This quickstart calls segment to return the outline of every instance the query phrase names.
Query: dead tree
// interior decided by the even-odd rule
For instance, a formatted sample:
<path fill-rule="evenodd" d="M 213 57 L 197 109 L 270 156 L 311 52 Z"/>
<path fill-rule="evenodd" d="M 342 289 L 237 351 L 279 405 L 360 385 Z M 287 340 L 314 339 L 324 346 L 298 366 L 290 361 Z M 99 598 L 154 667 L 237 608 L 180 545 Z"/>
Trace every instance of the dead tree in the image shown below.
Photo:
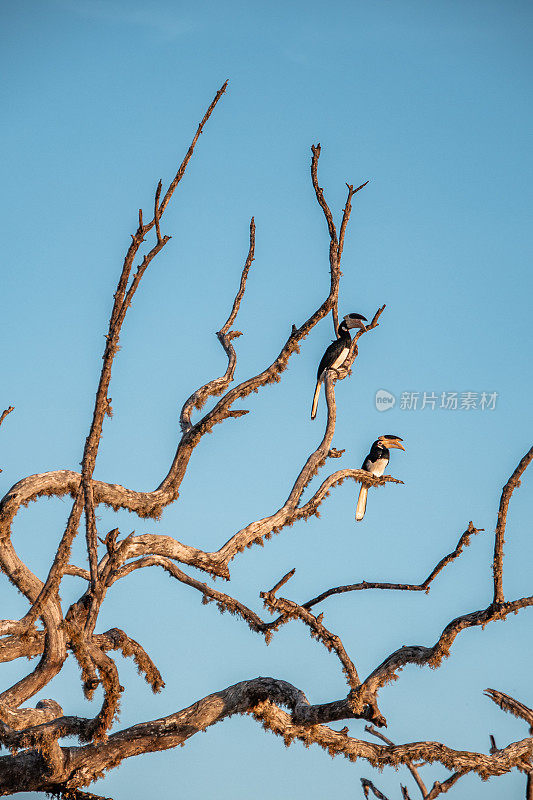
<path fill-rule="evenodd" d="M 129 757 L 176 747 L 225 717 L 246 713 L 289 744 L 295 739 L 356 761 L 362 759 L 374 767 L 408 765 L 425 800 L 431 800 L 452 787 L 464 775 L 473 771 L 484 779 L 518 769 L 528 774 L 528 798 L 532 795 L 530 775 L 533 739 L 530 735 L 499 750 L 494 743 L 489 754 L 454 750 L 442 743 L 430 741 L 394 744 L 373 727 L 367 728 L 380 742 L 359 739 L 331 729 L 329 723 L 360 718 L 379 728 L 387 723 L 379 702 L 380 689 L 409 664 L 437 667 L 449 654 L 457 635 L 465 629 L 490 623 L 533 604 L 533 596 L 505 600 L 502 588 L 503 544 L 509 500 L 533 457 L 533 447 L 521 460 L 502 493 L 496 529 L 493 568 L 493 594 L 486 607 L 450 620 L 433 646 L 409 645 L 392 652 L 364 678 L 338 636 L 324 625 L 322 608 L 330 595 L 370 590 L 428 592 L 438 574 L 456 559 L 478 531 L 470 521 L 452 553 L 444 556 L 421 584 L 364 582 L 331 588 L 300 604 L 280 594 L 295 570 L 260 595 L 272 617 L 265 620 L 238 599 L 206 582 L 213 577 L 231 580 L 230 564 L 247 548 L 261 544 L 294 523 L 318 514 L 321 504 L 335 487 L 347 480 L 373 487 L 396 481 L 393 477 L 374 478 L 360 469 L 340 469 L 325 476 L 307 501 L 302 501 L 304 490 L 339 452 L 332 445 L 336 422 L 335 381 L 346 378 L 358 354 L 359 340 L 377 328 L 385 306 L 378 308 L 366 331 L 358 331 L 342 371 L 325 379 L 327 418 L 322 440 L 306 460 L 281 506 L 266 517 L 252 521 L 213 552 L 204 552 L 169 535 L 123 534 L 116 528 L 101 536 L 97 529 L 95 511 L 99 506 L 128 511 L 140 518 L 158 518 L 166 506 L 176 501 L 191 458 L 202 437 L 227 420 L 249 413 L 236 405 L 253 392 L 279 380 L 312 328 L 330 313 L 337 330 L 341 257 L 354 196 L 363 186 L 348 185 L 345 205 L 338 229 L 317 177 L 321 145 L 312 146 L 311 181 L 329 232 L 329 289 L 323 301 L 299 327 L 295 325 L 278 355 L 262 371 L 233 386 L 237 355 L 233 342 L 241 334 L 234 327 L 254 257 L 255 223 L 250 223 L 249 248 L 231 313 L 216 335 L 227 357 L 226 372 L 197 389 L 183 404 L 180 417 L 181 433 L 169 471 L 154 491 L 137 491 L 93 478 L 105 418 L 112 413 L 109 392 L 112 369 L 125 316 L 147 268 L 171 238 L 161 230 L 163 216 L 186 169 L 202 131 L 227 87 L 224 83 L 204 115 L 184 159 L 166 191 L 158 185 L 149 222 L 141 212 L 125 258 L 115 292 L 91 424 L 84 446 L 80 472 L 60 470 L 24 477 L 8 490 L 0 504 L 0 561 L 3 572 L 29 603 L 23 618 L 0 621 L 0 657 L 3 662 L 38 657 L 36 666 L 0 693 L 0 742 L 8 752 L 0 758 L 0 795 L 26 791 L 46 792 L 73 799 L 91 796 L 81 790 Z M 145 721 L 124 729 L 114 729 L 122 688 L 113 652 L 132 659 L 155 693 L 165 686 L 159 671 L 140 643 L 118 628 L 97 632 L 99 614 L 109 588 L 137 570 L 157 566 L 202 595 L 210 614 L 210 603 L 244 621 L 252 631 L 269 641 L 282 626 L 294 621 L 307 626 L 312 636 L 338 659 L 347 681 L 346 695 L 321 705 L 311 705 L 302 689 L 276 677 L 252 678 L 215 692 L 163 718 Z M 20 509 L 42 497 L 71 497 L 70 513 L 47 575 L 38 578 L 17 554 L 11 540 L 11 525 Z M 54 698 L 31 705 L 31 699 L 57 676 L 70 656 L 80 667 L 83 692 L 90 701 L 99 685 L 103 691 L 103 704 L 91 719 L 72 716 Z M 86 582 L 84 594 L 63 613 L 58 595 L 64 575 L 76 575 Z M 438 762 L 451 771 L 450 779 L 427 790 L 418 772 L 419 766 Z M 491 699 L 532 725 L 533 711 L 500 692 L 488 689 Z M 88 567 L 71 563 L 71 546 L 84 522 Z M 384 797 L 370 780 L 362 779 L 364 793 Z M 205 582 L 186 572 L 191 566 L 205 573 Z M 62 740 L 76 736 L 78 744 L 67 746 Z M 152 240 L 144 256 L 140 256 L 141 245 Z M 0 424 L 12 410 L 10 406 L 1 416 Z M 210 400 L 210 411 L 200 413 Z"/>

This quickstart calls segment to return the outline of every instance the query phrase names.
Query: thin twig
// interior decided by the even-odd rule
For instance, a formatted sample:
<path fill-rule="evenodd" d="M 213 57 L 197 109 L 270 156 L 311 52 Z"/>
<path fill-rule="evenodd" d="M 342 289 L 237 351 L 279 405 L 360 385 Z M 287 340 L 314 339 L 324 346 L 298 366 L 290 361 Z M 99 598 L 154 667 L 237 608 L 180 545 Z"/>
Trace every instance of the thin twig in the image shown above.
<path fill-rule="evenodd" d="M 239 311 L 241 302 L 245 292 L 248 275 L 251 266 L 254 260 L 255 248 L 255 234 L 256 230 L 254 217 L 252 217 L 250 222 L 249 237 L 249 249 L 245 264 L 242 272 L 239 289 L 235 298 L 231 312 L 224 326 L 220 329 L 219 334 L 223 335 L 227 334 L 231 326 L 234 322 Z"/>
<path fill-rule="evenodd" d="M 4 420 L 7 416 L 9 414 L 14 410 L 14 406 L 9 406 L 8 408 L 4 410 L 0 416 L 0 425 L 2 424 Z M 2 472 L 2 469 L 0 469 L 0 472 Z"/>
<path fill-rule="evenodd" d="M 422 795 L 422 800 L 425 800 L 427 792 L 425 785 L 420 775 L 416 766 L 408 760 L 405 764 L 418 786 Z M 383 734 L 371 725 L 365 726 L 365 731 L 373 735 L 389 745 L 394 746 L 394 742 L 389 739 Z"/>
<path fill-rule="evenodd" d="M 363 791 L 365 798 L 369 798 L 369 791 L 371 791 L 378 800 L 389 800 L 370 780 L 365 778 L 360 778 Z"/>
<path fill-rule="evenodd" d="M 467 774 L 467 770 L 461 770 L 456 772 L 455 772 L 446 780 L 442 782 L 436 781 L 430 791 L 424 800 L 434 800 L 441 794 L 445 793 L 454 786 L 460 778 Z"/>
<path fill-rule="evenodd" d="M 4 410 L 0 416 L 0 425 L 2 424 L 4 420 L 7 416 L 9 414 L 14 410 L 14 406 L 9 406 L 8 408 Z"/>
<path fill-rule="evenodd" d="M 159 180 L 155 195 L 154 206 L 154 219 L 156 231 L 157 242 L 160 244 L 162 240 L 160 230 L 160 216 L 159 203 L 162 186 L 162 180 Z"/>
<path fill-rule="evenodd" d="M 471 536 L 483 531 L 483 529 L 476 529 L 470 521 L 468 528 L 461 536 L 455 550 L 450 553 L 441 559 L 437 565 L 423 582 L 418 584 L 407 584 L 363 581 L 355 584 L 340 586 L 329 589 L 312 599 L 303 604 L 303 608 L 310 608 L 330 596 L 347 592 L 375 589 L 402 591 L 422 591 L 429 592 L 430 584 L 443 569 L 460 555 L 464 547 L 469 546 Z"/>
<path fill-rule="evenodd" d="M 297 569 L 293 568 L 282 577 L 268 593 L 269 596 L 275 596 L 276 592 L 284 585 L 294 576 L 296 570 Z"/>
<path fill-rule="evenodd" d="M 193 153 L 197 142 L 202 132 L 204 127 L 222 96 L 225 92 L 229 81 L 227 79 L 216 94 L 199 125 L 195 135 L 187 152 L 175 176 L 166 192 L 160 207 L 160 217 L 163 214 L 169 202 L 176 187 L 181 180 L 185 172 L 187 166 Z"/>

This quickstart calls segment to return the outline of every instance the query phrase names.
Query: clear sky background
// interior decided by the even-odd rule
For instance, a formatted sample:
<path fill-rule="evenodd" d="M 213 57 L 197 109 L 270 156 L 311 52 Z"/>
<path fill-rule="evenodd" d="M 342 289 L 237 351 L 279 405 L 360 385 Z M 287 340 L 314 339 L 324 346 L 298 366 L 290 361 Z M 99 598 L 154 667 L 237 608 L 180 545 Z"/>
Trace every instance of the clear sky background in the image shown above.
<path fill-rule="evenodd" d="M 137 489 L 152 489 L 166 473 L 176 446 L 178 408 L 191 391 L 226 368 L 215 334 L 229 312 L 247 250 L 249 219 L 256 215 L 256 256 L 238 323 L 238 379 L 250 376 L 271 362 L 290 331 L 319 305 L 328 289 L 328 235 L 309 177 L 310 145 L 321 141 L 320 182 L 338 219 L 345 197 L 345 183 L 371 182 L 356 198 L 344 254 L 340 310 L 371 315 L 386 302 L 380 328 L 363 338 L 353 377 L 337 385 L 338 423 L 334 446 L 347 449 L 340 465 L 357 467 L 380 433 L 403 435 L 408 452 L 393 451 L 389 472 L 406 483 L 371 492 L 364 524 L 354 524 L 356 490 L 351 482 L 333 491 L 319 519 L 287 529 L 263 548 L 248 550 L 233 561 L 231 593 L 260 612 L 259 594 L 296 566 L 285 595 L 302 602 L 328 587 L 360 580 L 420 582 L 472 521 L 487 530 L 435 582 L 430 594 L 368 592 L 332 598 L 324 604 L 325 624 L 340 635 L 363 676 L 402 644 L 432 645 L 451 618 L 486 606 L 492 596 L 492 538 L 501 488 L 531 443 L 532 137 L 531 87 L 533 6 L 525 0 L 391 0 L 323 2 L 172 2 L 168 0 L 21 0 L 2 3 L 2 315 L 2 407 L 16 406 L 0 430 L 0 492 L 25 475 L 57 468 L 78 469 L 87 433 L 116 278 L 141 205 L 148 215 L 158 178 L 169 181 L 216 89 L 229 77 L 229 88 L 208 125 L 162 227 L 173 239 L 147 272 L 125 325 L 111 387 L 115 417 L 106 423 L 95 477 Z M 143 570 L 112 588 L 100 618 L 101 631 L 116 625 L 141 642 L 159 666 L 167 686 L 154 697 L 129 662 L 117 660 L 125 692 L 120 726 L 171 713 L 222 687 L 262 674 L 286 679 L 304 690 L 311 702 L 328 702 L 347 694 L 339 664 L 296 623 L 283 627 L 269 647 L 239 620 L 200 603 L 200 595 L 155 571 Z M 156 524 L 101 511 L 99 530 L 159 532 L 211 551 L 244 525 L 279 508 L 306 457 L 323 435 L 324 397 L 315 423 L 308 419 L 317 362 L 333 334 L 330 318 L 315 328 L 280 383 L 246 399 L 249 416 L 217 427 L 196 449 L 179 499 Z M 248 717 L 228 719 L 176 750 L 129 760 L 92 788 L 102 795 L 139 800 L 160 792 L 200 800 L 322 800 L 331 796 L 362 797 L 359 777 L 371 777 L 390 798 L 400 798 L 400 780 L 416 798 L 418 790 L 405 769 L 382 773 L 295 743 L 290 749 Z M 398 742 L 432 739 L 462 749 L 488 751 L 490 732 L 500 747 L 527 735 L 526 725 L 498 710 L 481 692 L 490 685 L 531 704 L 532 609 L 506 621 L 461 633 L 441 670 L 409 667 L 379 695 L 390 738 Z M 69 512 L 69 500 L 43 500 L 20 513 L 15 526 L 14 545 L 30 566 L 44 578 Z M 504 590 L 509 599 L 531 594 L 533 479 L 530 472 L 513 500 L 508 522 Z M 498 392 L 494 410 L 401 409 L 401 392 Z M 448 795 L 459 800 L 525 796 L 525 777 L 517 773 L 486 783 L 466 777 Z M 100 704 L 83 700 L 77 667 L 71 662 L 42 695 L 60 699 L 67 714 L 93 715 Z M 3 617 L 23 614 L 28 604 L 4 581 L 0 587 Z M 9 685 L 34 664 L 2 664 L 2 686 Z M 379 388 L 398 396 L 395 408 L 380 414 L 373 400 Z M 82 592 L 82 581 L 69 577 L 61 593 L 66 605 Z M 449 774 L 437 767 L 422 771 L 428 783 Z M 72 561 L 86 565 L 81 536 Z M 364 737 L 364 722 L 352 721 L 350 734 Z"/>

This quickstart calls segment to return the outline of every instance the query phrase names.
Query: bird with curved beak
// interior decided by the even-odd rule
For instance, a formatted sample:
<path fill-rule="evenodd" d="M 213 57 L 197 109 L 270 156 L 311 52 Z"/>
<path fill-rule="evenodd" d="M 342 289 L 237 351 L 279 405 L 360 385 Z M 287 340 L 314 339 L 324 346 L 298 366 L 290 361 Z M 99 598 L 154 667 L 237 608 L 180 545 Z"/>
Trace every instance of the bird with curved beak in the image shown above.
<path fill-rule="evenodd" d="M 331 343 L 326 350 L 320 362 L 317 373 L 317 381 L 312 406 L 311 415 L 311 419 L 315 419 L 317 410 L 318 400 L 322 383 L 328 369 L 336 369 L 342 366 L 348 355 L 352 341 L 349 330 L 353 328 L 357 328 L 361 330 L 366 330 L 365 322 L 367 321 L 365 317 L 355 312 L 345 315 L 338 328 L 338 339 Z"/>
<path fill-rule="evenodd" d="M 377 477 L 382 476 L 389 462 L 390 456 L 390 449 L 400 449 L 405 451 L 401 438 L 395 435 L 389 434 L 381 436 L 373 443 L 370 451 L 363 463 L 362 469 Z M 357 504 L 355 517 L 356 521 L 361 521 L 364 517 L 366 509 L 368 487 L 361 485 Z"/>

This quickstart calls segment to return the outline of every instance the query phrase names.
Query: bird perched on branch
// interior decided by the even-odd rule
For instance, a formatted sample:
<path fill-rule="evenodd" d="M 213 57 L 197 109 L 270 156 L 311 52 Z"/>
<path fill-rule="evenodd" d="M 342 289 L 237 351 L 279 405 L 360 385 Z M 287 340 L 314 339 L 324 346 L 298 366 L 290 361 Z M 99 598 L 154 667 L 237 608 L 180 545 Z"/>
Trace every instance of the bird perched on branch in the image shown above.
<path fill-rule="evenodd" d="M 395 435 L 389 434 L 380 436 L 373 444 L 370 451 L 363 463 L 362 469 L 377 477 L 382 476 L 389 462 L 390 456 L 390 449 L 396 448 L 405 451 L 401 438 Z M 355 517 L 356 521 L 361 521 L 365 515 L 368 490 L 367 486 L 361 486 L 357 504 Z"/>
<path fill-rule="evenodd" d="M 349 331 L 352 328 L 358 328 L 362 330 L 366 330 L 365 322 L 367 321 L 365 317 L 356 313 L 346 314 L 338 328 L 338 339 L 331 343 L 326 350 L 320 362 L 317 373 L 317 381 L 312 405 L 311 418 L 315 420 L 321 385 L 328 369 L 336 369 L 344 363 L 349 352 L 352 340 Z"/>

